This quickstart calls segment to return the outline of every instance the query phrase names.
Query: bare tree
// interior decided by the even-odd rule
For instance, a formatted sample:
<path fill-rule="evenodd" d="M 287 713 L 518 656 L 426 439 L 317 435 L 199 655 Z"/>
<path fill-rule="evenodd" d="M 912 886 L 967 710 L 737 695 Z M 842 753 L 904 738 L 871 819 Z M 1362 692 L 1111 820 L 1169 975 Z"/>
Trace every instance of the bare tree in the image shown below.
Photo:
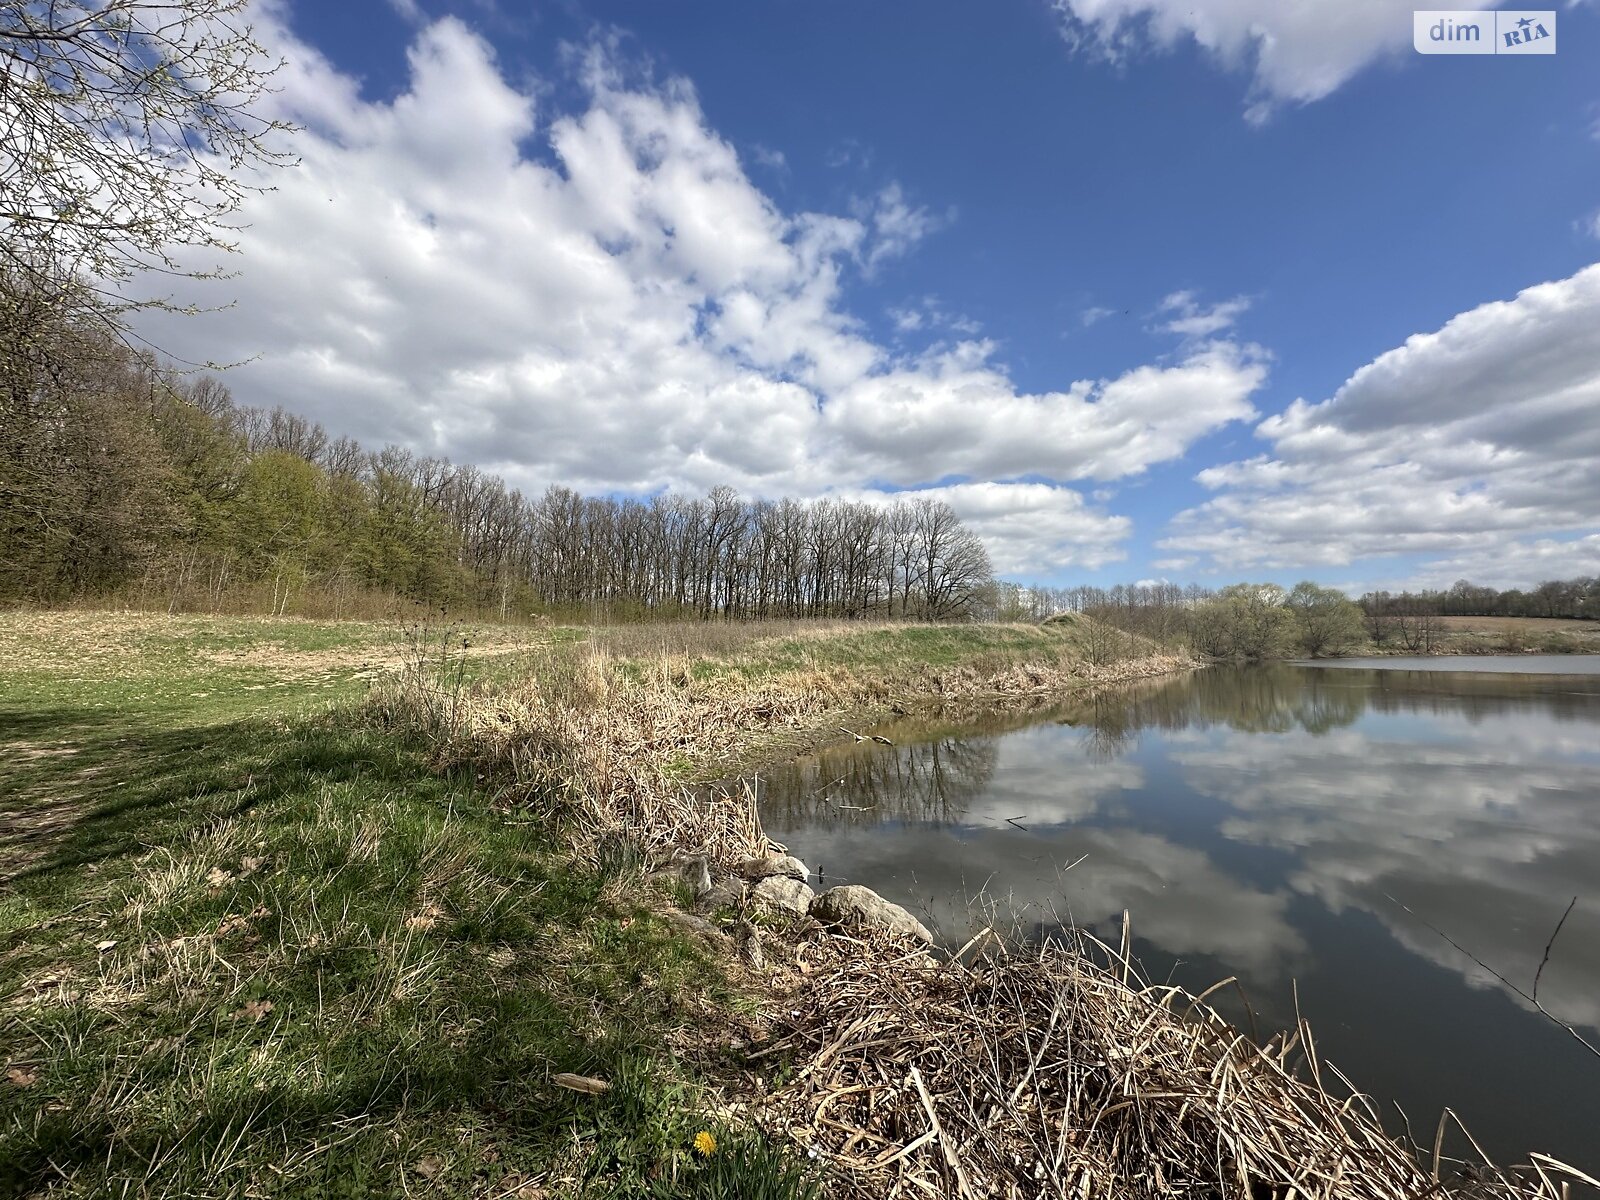
<path fill-rule="evenodd" d="M 231 252 L 229 219 L 256 185 L 249 176 L 254 168 L 286 161 L 271 137 L 289 126 L 255 111 L 276 69 L 245 20 L 249 0 L 0 0 L 0 261 L 49 291 L 64 277 L 93 280 L 100 316 L 118 324 L 128 309 L 166 302 L 122 296 L 117 287 L 145 270 L 203 278 L 218 273 L 215 266 L 197 264 L 185 251 Z"/>
<path fill-rule="evenodd" d="M 1431 654 L 1435 652 L 1444 630 L 1443 622 L 1438 611 L 1439 603 L 1435 595 L 1404 592 L 1393 603 L 1394 631 L 1405 648 L 1414 653 Z"/>

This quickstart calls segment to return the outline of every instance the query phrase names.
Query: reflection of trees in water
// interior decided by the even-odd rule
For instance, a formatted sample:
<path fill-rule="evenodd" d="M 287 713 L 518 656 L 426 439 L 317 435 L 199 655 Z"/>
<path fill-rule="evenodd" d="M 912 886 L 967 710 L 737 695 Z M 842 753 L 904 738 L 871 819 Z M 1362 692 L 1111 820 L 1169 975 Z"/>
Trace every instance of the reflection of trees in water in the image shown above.
<path fill-rule="evenodd" d="M 1405 670 L 1388 671 L 1344 669 L 1337 673 L 1362 677 L 1369 704 L 1376 711 L 1388 714 L 1421 712 L 1432 715 L 1461 716 L 1474 723 L 1516 712 L 1531 712 L 1564 723 L 1580 722 L 1591 723 L 1600 700 L 1600 679 L 1581 676 L 1546 676 L 1499 673 L 1466 673 Z"/>
<path fill-rule="evenodd" d="M 1369 709 L 1383 714 L 1410 713 L 1464 717 L 1473 722 L 1518 711 L 1532 711 L 1564 721 L 1590 720 L 1600 699 L 1600 682 L 1575 678 L 1347 668 L 1307 668 L 1283 663 L 1246 666 L 1217 666 L 1131 688 L 1103 691 L 1066 709 L 1058 721 L 1092 728 L 1091 753 L 1115 757 L 1144 729 L 1179 730 L 1220 724 L 1245 733 L 1287 733 L 1298 729 L 1317 735 L 1352 725 Z"/>
<path fill-rule="evenodd" d="M 1600 681 L 1570 678 L 1260 664 L 1212 667 L 1167 678 L 1096 691 L 1051 707 L 1010 705 L 973 715 L 963 708 L 889 729 L 898 745 L 839 747 L 762 779 L 762 809 L 773 823 L 831 828 L 870 827 L 903 820 L 938 826 L 958 824 L 993 779 L 1000 737 L 1053 717 L 1056 723 L 1082 729 L 1084 753 L 1093 761 L 1109 762 L 1130 753 L 1143 729 L 1173 731 L 1222 725 L 1241 732 L 1323 734 L 1354 724 L 1366 711 L 1461 716 L 1474 721 L 1515 711 L 1533 711 L 1564 720 L 1591 720 L 1600 699 Z"/>
<path fill-rule="evenodd" d="M 1250 667 L 1219 667 L 1194 673 L 1188 680 L 1193 724 L 1223 724 L 1234 730 L 1257 733 L 1285 733 L 1299 728 L 1317 735 L 1354 724 L 1365 710 L 1365 693 L 1360 687 L 1328 679 L 1331 673 L 1279 664 Z"/>
<path fill-rule="evenodd" d="M 762 812 L 767 819 L 784 826 L 804 824 L 814 827 L 868 827 L 900 821 L 942 826 L 959 824 L 969 806 L 992 782 L 998 757 L 998 736 L 985 735 L 969 737 L 946 737 L 908 745 L 861 747 L 831 751 L 762 780 Z"/>
<path fill-rule="evenodd" d="M 1092 728 L 1091 753 L 1113 756 L 1125 750 L 1146 727 L 1170 731 L 1221 724 L 1248 732 L 1282 733 L 1299 728 L 1318 734 L 1353 723 L 1364 710 L 1365 700 L 1360 687 L 1326 686 L 1322 673 L 1282 664 L 1214 667 L 1130 688 L 1101 691 L 1065 712 L 1064 722 Z"/>
<path fill-rule="evenodd" d="M 1121 757 L 1137 746 L 1138 727 L 1133 718 L 1133 710 L 1125 696 L 1111 692 L 1097 694 L 1089 700 L 1088 735 L 1082 744 L 1086 755 L 1094 762 L 1109 762 Z"/>

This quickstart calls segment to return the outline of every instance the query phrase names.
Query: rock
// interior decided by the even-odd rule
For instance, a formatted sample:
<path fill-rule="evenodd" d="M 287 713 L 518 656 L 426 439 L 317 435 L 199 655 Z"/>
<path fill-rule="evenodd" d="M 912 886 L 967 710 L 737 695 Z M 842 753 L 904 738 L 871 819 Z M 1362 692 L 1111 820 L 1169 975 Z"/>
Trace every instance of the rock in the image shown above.
<path fill-rule="evenodd" d="M 772 908 L 798 916 L 806 916 L 816 898 L 814 891 L 802 881 L 780 875 L 773 875 L 759 881 L 751 890 L 751 896 Z"/>
<path fill-rule="evenodd" d="M 731 877 L 715 884 L 695 902 L 698 910 L 711 911 L 720 908 L 737 908 L 743 904 L 748 890 L 746 883 L 739 878 Z"/>
<path fill-rule="evenodd" d="M 913 938 L 931 944 L 933 937 L 926 927 L 904 908 L 886 900 L 870 889 L 859 885 L 841 885 L 830 889 L 815 898 L 810 909 L 810 915 L 826 925 L 834 925 L 865 932 L 885 932 L 892 936 Z"/>
<path fill-rule="evenodd" d="M 757 881 L 774 876 L 781 876 L 804 881 L 810 874 L 808 867 L 799 859 L 786 855 L 770 855 L 763 857 L 754 857 L 745 859 L 739 863 L 736 869 L 741 876 L 752 881 Z"/>

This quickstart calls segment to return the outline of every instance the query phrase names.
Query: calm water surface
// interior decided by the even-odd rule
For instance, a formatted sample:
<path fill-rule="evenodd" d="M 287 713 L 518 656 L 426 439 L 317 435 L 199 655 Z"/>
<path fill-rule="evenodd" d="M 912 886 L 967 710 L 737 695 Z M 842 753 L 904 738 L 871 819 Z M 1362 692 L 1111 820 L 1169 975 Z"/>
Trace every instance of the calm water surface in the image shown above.
<path fill-rule="evenodd" d="M 1600 1062 L 1428 926 L 1432 925 L 1527 991 L 1567 902 L 1578 896 L 1538 984 L 1540 1002 L 1600 1043 L 1600 673 L 1600 660 L 1565 658 L 1560 675 L 1507 673 L 1500 663 L 1545 667 L 1545 660 L 1491 659 L 1413 671 L 1405 664 L 1212 668 L 1066 707 L 878 729 L 897 744 L 843 747 L 800 761 L 762 781 L 766 828 L 831 882 L 863 882 L 925 916 L 945 938 L 961 938 L 975 923 L 967 898 L 984 891 L 1041 935 L 1070 918 L 1111 938 L 1129 909 L 1137 952 L 1149 971 L 1199 990 L 1231 974 L 1242 980 L 1262 1031 L 1293 1023 L 1293 984 L 1323 1053 L 1369 1092 L 1406 1113 L 1419 1140 L 1430 1144 L 1443 1105 L 1454 1107 L 1492 1154 L 1512 1159 L 1538 1148 L 1600 1174 Z"/>

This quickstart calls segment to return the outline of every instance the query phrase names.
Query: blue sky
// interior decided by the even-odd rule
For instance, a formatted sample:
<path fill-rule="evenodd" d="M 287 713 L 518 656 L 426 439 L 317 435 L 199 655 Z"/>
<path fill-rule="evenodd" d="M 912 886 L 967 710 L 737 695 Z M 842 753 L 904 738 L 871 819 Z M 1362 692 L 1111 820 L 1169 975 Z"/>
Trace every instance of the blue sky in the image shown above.
<path fill-rule="evenodd" d="M 262 26 L 289 63 L 277 103 L 300 124 L 299 164 L 248 212 L 231 310 L 155 332 L 179 353 L 255 360 L 228 378 L 239 399 L 306 410 L 336 430 L 478 463 L 533 491 L 553 482 L 620 494 L 731 483 L 747 494 L 858 495 L 933 488 L 981 531 L 1005 575 L 1056 582 L 1313 577 L 1357 589 L 1470 578 L 1507 584 L 1600 571 L 1600 272 L 1584 272 L 1600 258 L 1600 7 L 1560 8 L 1555 56 L 1418 56 L 1410 49 L 1411 9 L 1383 0 L 1328 4 L 1326 14 L 1264 0 L 920 0 L 916 3 L 514 3 L 510 0 L 294 0 L 260 7 Z"/>

